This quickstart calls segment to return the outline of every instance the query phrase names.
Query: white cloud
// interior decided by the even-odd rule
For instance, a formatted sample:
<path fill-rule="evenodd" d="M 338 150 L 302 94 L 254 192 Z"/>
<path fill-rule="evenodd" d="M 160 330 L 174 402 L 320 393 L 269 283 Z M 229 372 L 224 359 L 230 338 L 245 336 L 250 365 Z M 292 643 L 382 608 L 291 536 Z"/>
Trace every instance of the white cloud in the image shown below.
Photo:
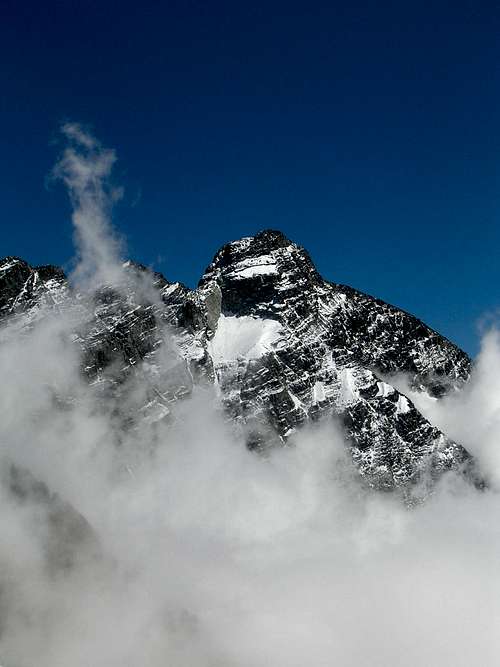
<path fill-rule="evenodd" d="M 201 389 L 172 409 L 171 419 L 127 429 L 115 418 L 113 398 L 106 398 L 98 384 L 90 386 L 81 378 L 79 354 L 70 339 L 76 325 L 88 317 L 87 302 L 66 300 L 57 315 L 39 319 L 27 334 L 7 325 L 0 350 L 0 529 L 0 663 L 5 667 L 164 667 L 268 667 L 338 666 L 351 667 L 497 665 L 500 652 L 500 579 L 498 572 L 500 497 L 494 487 L 480 493 L 452 475 L 444 479 L 426 503 L 409 511 L 395 495 L 370 493 L 360 484 L 335 425 L 325 424 L 300 432 L 293 447 L 274 451 L 265 459 L 247 451 L 243 442 L 222 419 L 215 394 Z M 57 168 L 73 197 L 81 266 L 77 276 L 89 286 L 95 280 L 112 280 L 105 267 L 119 265 L 119 253 L 109 226 L 109 200 L 106 183 L 115 155 L 74 124 L 63 131 L 71 142 Z M 422 408 L 468 446 L 497 481 L 500 354 L 498 333 L 488 334 L 469 388 L 438 405 L 419 395 Z M 52 526 L 47 506 L 33 498 L 19 499 L 6 482 L 11 462 L 27 469 L 85 517 L 100 542 L 101 559 L 83 556 L 72 568 L 55 572 L 47 567 L 47 541 Z M 123 396 L 144 390 L 139 371 L 122 388 Z M 159 356 L 160 372 L 169 373 L 168 355 Z"/>
<path fill-rule="evenodd" d="M 111 227 L 110 217 L 113 206 L 123 193 L 120 188 L 113 187 L 110 180 L 112 168 L 116 161 L 116 155 L 114 151 L 103 147 L 90 133 L 80 125 L 75 123 L 67 123 L 60 127 L 66 146 L 52 173 L 67 186 L 73 209 L 72 219 L 75 232 L 75 243 L 78 256 L 78 265 L 73 278 L 81 285 L 112 283 L 120 282 L 121 274 L 121 241 Z"/>

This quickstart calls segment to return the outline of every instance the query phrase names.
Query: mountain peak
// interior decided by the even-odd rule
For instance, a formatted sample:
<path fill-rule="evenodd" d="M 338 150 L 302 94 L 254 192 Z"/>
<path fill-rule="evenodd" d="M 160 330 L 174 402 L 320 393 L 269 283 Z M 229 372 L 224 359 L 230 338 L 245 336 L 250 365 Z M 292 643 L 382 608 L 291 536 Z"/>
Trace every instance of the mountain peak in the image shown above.
<path fill-rule="evenodd" d="M 126 391 L 126 374 L 143 372 L 146 382 L 145 397 L 139 396 L 134 419 L 158 420 L 170 413 L 170 403 L 190 393 L 195 383 L 215 383 L 225 411 L 235 423 L 244 426 L 249 448 L 262 449 L 287 442 L 291 434 L 307 422 L 334 417 L 341 421 L 353 460 L 362 476 L 377 488 L 404 488 L 429 474 L 433 480 L 447 470 L 470 465 L 470 454 L 427 421 L 410 400 L 391 384 L 390 377 L 405 374 L 412 386 L 436 398 L 451 390 L 459 390 L 469 376 L 470 360 L 462 351 L 408 313 L 358 291 L 322 280 L 306 250 L 275 229 L 228 243 L 217 252 L 194 291 L 152 273 L 146 296 L 142 293 L 142 276 L 150 277 L 148 268 L 133 262 L 124 264 L 132 279 L 124 285 L 125 294 L 110 293 L 79 302 L 84 319 L 74 335 L 83 351 L 82 368 L 89 379 L 100 378 L 100 386 Z M 48 309 L 70 305 L 76 296 L 67 286 L 60 271 L 52 267 L 31 267 L 15 257 L 0 262 L 0 316 L 14 315 L 29 326 Z M 126 420 L 130 419 L 130 404 L 126 402 Z M 166 330 L 172 345 L 165 349 Z M 157 299 L 149 287 L 158 290 Z"/>
<path fill-rule="evenodd" d="M 321 283 L 321 279 L 307 251 L 291 241 L 282 232 L 275 230 L 265 230 L 251 237 L 246 237 L 226 244 L 218 251 L 199 282 L 199 287 L 204 287 L 211 283 L 216 283 L 222 290 L 222 312 L 226 314 L 254 315 L 274 317 L 292 293 Z"/>

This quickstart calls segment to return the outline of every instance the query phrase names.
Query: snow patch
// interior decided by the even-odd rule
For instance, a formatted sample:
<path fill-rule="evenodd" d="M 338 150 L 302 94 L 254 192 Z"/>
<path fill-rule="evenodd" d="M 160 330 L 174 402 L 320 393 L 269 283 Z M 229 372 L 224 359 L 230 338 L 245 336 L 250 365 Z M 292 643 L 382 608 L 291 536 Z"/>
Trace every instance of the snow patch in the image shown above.
<path fill-rule="evenodd" d="M 377 387 L 378 389 L 376 397 L 386 397 L 395 392 L 394 387 L 384 382 L 379 381 L 378 383 L 377 381 Z"/>
<path fill-rule="evenodd" d="M 398 414 L 405 414 L 410 411 L 411 408 L 408 400 L 405 396 L 401 395 L 400 395 L 398 399 L 398 400 L 396 408 Z"/>
<path fill-rule="evenodd" d="M 213 360 L 216 365 L 240 359 L 250 360 L 259 358 L 272 350 L 282 331 L 282 325 L 275 320 L 255 318 L 247 316 L 238 317 L 221 315 L 219 319 L 215 334 L 209 345 L 209 350 Z"/>
<path fill-rule="evenodd" d="M 294 409 L 296 409 L 301 410 L 307 417 L 307 412 L 299 398 L 294 394 L 290 391 L 288 391 L 288 394 L 291 399 L 293 403 Z"/>
<path fill-rule="evenodd" d="M 4 264 L 0 266 L 0 272 L 5 272 L 9 270 L 15 266 L 20 263 L 20 261 L 16 259 L 13 260 Z"/>
<path fill-rule="evenodd" d="M 342 405 L 347 406 L 359 401 L 359 394 L 357 390 L 357 385 L 352 368 L 346 367 L 341 370 L 340 375 L 340 393 Z"/>
<path fill-rule="evenodd" d="M 316 404 L 325 401 L 326 397 L 324 384 L 320 381 L 316 381 L 313 390 L 313 404 Z"/>
<path fill-rule="evenodd" d="M 179 282 L 175 282 L 169 285 L 168 285 L 163 288 L 162 292 L 164 296 L 168 296 L 176 290 L 180 286 Z"/>
<path fill-rule="evenodd" d="M 234 277 L 238 279 L 243 279 L 255 276 L 256 275 L 268 275 L 277 273 L 277 268 L 275 264 L 263 264 L 259 265 L 256 265 L 244 268 L 244 269 L 236 271 Z"/>
<path fill-rule="evenodd" d="M 237 280 L 250 278 L 257 275 L 271 275 L 277 273 L 276 261 L 272 255 L 262 255 L 257 257 L 247 258 L 237 263 L 234 267 L 230 274 L 232 278 Z"/>

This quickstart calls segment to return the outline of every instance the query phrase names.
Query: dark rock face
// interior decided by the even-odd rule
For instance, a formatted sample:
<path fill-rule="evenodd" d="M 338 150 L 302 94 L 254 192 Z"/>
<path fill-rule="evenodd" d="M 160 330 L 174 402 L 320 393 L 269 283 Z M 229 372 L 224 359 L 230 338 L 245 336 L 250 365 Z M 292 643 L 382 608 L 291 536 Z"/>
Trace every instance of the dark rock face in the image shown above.
<path fill-rule="evenodd" d="M 74 335 L 82 350 L 82 369 L 91 381 L 97 378 L 124 403 L 123 385 L 130 373 L 141 376 L 144 391 L 132 406 L 125 400 L 128 414 L 152 421 L 168 417 L 170 403 L 190 393 L 195 383 L 214 383 L 228 418 L 245 430 L 249 447 L 260 450 L 286 442 L 304 423 L 337 416 L 343 424 L 355 464 L 367 482 L 381 489 L 406 488 L 427 474 L 432 479 L 448 469 L 471 466 L 469 454 L 426 420 L 407 397 L 390 384 L 389 376 L 404 373 L 415 387 L 436 397 L 461 387 L 468 379 L 471 361 L 465 353 L 410 314 L 346 286 L 328 282 L 318 274 L 307 252 L 276 231 L 268 230 L 223 246 L 206 270 L 195 291 L 129 261 L 124 265 L 124 284 L 118 291 L 105 286 L 94 295 L 73 295 L 61 272 L 53 267 L 31 268 L 21 260 L 10 258 L 0 261 L 0 313 L 6 317 L 21 317 L 28 325 L 36 312 L 78 299 L 87 316 Z"/>
<path fill-rule="evenodd" d="M 10 492 L 10 496 L 18 506 L 29 503 L 32 508 L 37 507 L 40 515 L 46 565 L 50 573 L 55 573 L 72 567 L 79 558 L 97 558 L 99 554 L 99 542 L 89 523 L 67 503 L 55 494 L 50 493 L 45 484 L 38 481 L 26 470 L 11 465 L 0 478 L 0 483 L 6 486 Z"/>
<path fill-rule="evenodd" d="M 59 268 L 49 265 L 32 268 L 23 260 L 13 257 L 8 257 L 1 260 L 0 269 L 0 313 L 3 315 L 16 312 L 30 306 L 44 294 L 48 294 L 65 281 L 64 273 Z"/>

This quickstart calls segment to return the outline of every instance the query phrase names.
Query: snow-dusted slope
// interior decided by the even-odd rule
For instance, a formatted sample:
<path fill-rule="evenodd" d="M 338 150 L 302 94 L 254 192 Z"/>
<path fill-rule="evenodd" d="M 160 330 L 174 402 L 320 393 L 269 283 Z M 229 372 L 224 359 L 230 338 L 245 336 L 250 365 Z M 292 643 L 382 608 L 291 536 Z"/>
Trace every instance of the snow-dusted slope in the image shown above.
<path fill-rule="evenodd" d="M 344 426 L 356 465 L 369 482 L 381 488 L 405 487 L 428 471 L 431 478 L 450 468 L 470 465 L 469 454 L 427 421 L 407 398 L 389 384 L 388 376 L 407 373 L 413 385 L 437 397 L 460 386 L 468 379 L 470 360 L 460 349 L 407 313 L 346 286 L 329 283 L 320 277 L 307 253 L 280 233 L 271 230 L 224 245 L 207 268 L 196 291 L 168 281 L 129 261 L 125 266 L 125 283 L 119 291 L 105 286 L 93 295 L 73 295 L 60 270 L 50 266 L 33 269 L 21 260 L 8 258 L 0 262 L 0 314 L 19 319 L 19 327 L 29 325 L 46 304 L 49 309 L 75 303 L 85 313 L 73 335 L 82 352 L 82 371 L 109 396 L 116 396 L 117 412 L 123 403 L 124 379 L 132 374 L 141 379 L 141 390 L 126 402 L 128 419 L 158 420 L 168 416 L 170 403 L 191 392 L 194 382 L 214 383 L 229 419 L 245 430 L 249 447 L 260 450 L 287 442 L 290 435 L 308 421 L 338 417 Z"/>
<path fill-rule="evenodd" d="M 42 304 L 48 303 L 54 305 L 58 303 L 66 289 L 66 281 L 63 271 L 56 267 L 49 265 L 32 268 L 24 260 L 14 257 L 7 257 L 0 261 L 0 316 L 22 314 L 25 320 L 28 312 L 32 317 Z"/>

